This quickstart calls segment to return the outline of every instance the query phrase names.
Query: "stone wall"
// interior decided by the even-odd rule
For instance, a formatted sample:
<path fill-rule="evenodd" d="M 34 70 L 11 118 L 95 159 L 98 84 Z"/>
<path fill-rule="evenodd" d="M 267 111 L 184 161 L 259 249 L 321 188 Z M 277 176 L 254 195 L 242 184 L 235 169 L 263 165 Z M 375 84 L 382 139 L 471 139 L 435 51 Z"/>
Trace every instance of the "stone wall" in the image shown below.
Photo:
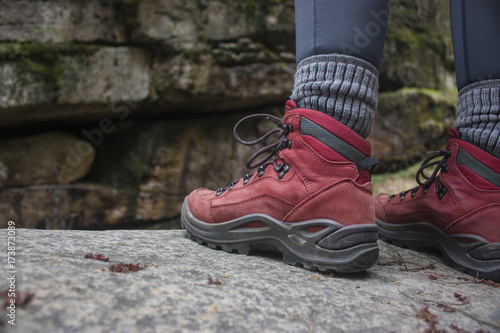
<path fill-rule="evenodd" d="M 217 188 L 244 174 L 244 164 L 252 149 L 234 144 L 232 126 L 244 115 L 259 112 L 270 112 L 281 117 L 284 103 L 290 94 L 295 69 L 293 0 L 252 1 L 220 0 L 119 0 L 61 1 L 4 0 L 0 2 L 0 201 L 1 228 L 11 218 L 19 226 L 43 228 L 88 228 L 141 227 L 178 216 L 184 196 L 198 186 Z M 453 122 L 455 101 L 453 63 L 447 4 L 446 0 L 392 0 L 392 14 L 380 76 L 381 84 L 379 111 L 371 140 L 376 156 L 383 161 L 378 171 L 395 170 L 421 159 L 430 146 L 437 148 L 443 143 L 443 136 Z M 263 123 L 252 123 L 246 135 L 264 132 L 269 126 Z"/>

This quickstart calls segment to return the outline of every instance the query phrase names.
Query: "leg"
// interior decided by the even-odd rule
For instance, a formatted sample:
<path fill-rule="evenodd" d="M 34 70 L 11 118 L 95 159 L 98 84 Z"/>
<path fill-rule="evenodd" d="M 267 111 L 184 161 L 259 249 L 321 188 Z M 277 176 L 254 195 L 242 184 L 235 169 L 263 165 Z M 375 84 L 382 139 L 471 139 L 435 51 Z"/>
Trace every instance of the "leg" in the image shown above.
<path fill-rule="evenodd" d="M 496 40 L 500 33 L 500 23 L 496 20 L 500 14 L 500 0 L 450 0 L 452 30 L 459 92 L 456 127 L 450 131 L 450 138 L 445 151 L 439 152 L 425 161 L 417 174 L 418 187 L 393 195 L 382 194 L 376 197 L 376 218 L 381 238 L 397 245 L 418 249 L 437 248 L 441 253 L 445 262 L 472 275 L 500 281 L 500 124 L 499 120 L 500 100 L 500 62 L 496 59 L 500 48 Z M 423 172 L 427 167 L 436 167 L 431 177 L 426 177 Z M 440 156 L 442 161 L 431 161 Z"/>
<path fill-rule="evenodd" d="M 326 113 L 350 128 L 365 138 L 371 133 L 375 110 L 377 105 L 378 83 L 378 68 L 380 64 L 389 17 L 389 0 L 295 0 L 296 10 L 297 68 L 294 87 L 291 98 L 301 107 L 306 107 Z"/>
<path fill-rule="evenodd" d="M 500 52 L 500 43 L 497 42 L 500 32 L 500 21 L 498 18 L 500 11 L 500 2 L 496 0 L 482 0 L 478 1 L 470 0 L 450 0 L 450 13 L 453 44 L 456 68 L 457 82 L 457 86 L 459 91 L 466 86 L 480 81 L 489 80 L 496 80 L 500 79 L 500 62 L 498 59 Z"/>
<path fill-rule="evenodd" d="M 366 61 L 378 69 L 380 65 L 389 17 L 389 0 L 295 0 L 296 15 L 296 48 L 297 65 L 306 58 L 317 55 L 343 54 L 352 56 Z"/>
<path fill-rule="evenodd" d="M 264 116 L 279 127 L 262 138 L 277 133 L 278 141 L 254 154 L 247 163 L 247 168 L 256 170 L 215 191 L 202 189 L 193 192 L 185 199 L 181 220 L 188 233 L 199 242 L 214 248 L 245 253 L 253 249 L 276 249 L 283 253 L 283 261 L 293 265 L 299 265 L 312 270 L 346 272 L 360 271 L 371 267 L 378 258 L 377 232 L 369 170 L 376 162 L 371 156 L 371 146 L 364 138 L 370 133 L 377 99 L 378 81 L 376 67 L 380 62 L 388 17 L 388 0 L 296 0 L 298 64 L 292 99 L 285 104 L 287 111 L 283 120 L 267 115 L 255 115 L 250 117 Z M 249 145 L 262 141 L 245 142 L 236 134 L 241 121 L 235 127 L 235 138 L 241 143 Z M 280 157 L 272 159 L 277 152 Z M 315 37 L 311 44 L 311 34 Z M 263 155 L 267 156 L 256 162 Z"/>
<path fill-rule="evenodd" d="M 500 21 L 497 17 L 500 13 L 500 0 L 450 0 L 451 23 L 457 76 L 457 84 L 459 91 L 459 99 L 457 107 L 457 120 L 455 125 L 462 139 L 466 140 L 500 158 L 500 63 L 499 59 L 500 51 L 500 44 L 497 40 L 500 35 Z"/>

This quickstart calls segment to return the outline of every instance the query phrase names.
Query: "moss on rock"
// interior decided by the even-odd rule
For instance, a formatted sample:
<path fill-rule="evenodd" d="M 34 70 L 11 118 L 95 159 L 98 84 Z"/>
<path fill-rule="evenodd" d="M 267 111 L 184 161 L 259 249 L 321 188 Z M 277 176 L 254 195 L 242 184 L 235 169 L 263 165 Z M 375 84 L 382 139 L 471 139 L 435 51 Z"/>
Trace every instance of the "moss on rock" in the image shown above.
<path fill-rule="evenodd" d="M 370 139 L 373 147 L 373 154 L 381 161 L 381 165 L 377 168 L 377 172 L 396 171 L 413 164 L 424 158 L 429 151 L 442 149 L 447 139 L 447 132 L 454 122 L 457 93 L 453 90 L 443 92 L 426 88 L 404 88 L 396 91 L 381 93 L 379 97 L 379 103 L 378 112 L 375 119 L 374 134 Z"/>
<path fill-rule="evenodd" d="M 39 44 L 19 43 L 0 43 L 0 61 L 19 62 L 31 73 L 39 76 L 49 83 L 57 83 L 61 75 L 65 69 L 65 64 L 61 61 L 61 57 L 65 55 L 88 55 L 97 51 L 99 47 L 95 45 L 67 44 Z"/>

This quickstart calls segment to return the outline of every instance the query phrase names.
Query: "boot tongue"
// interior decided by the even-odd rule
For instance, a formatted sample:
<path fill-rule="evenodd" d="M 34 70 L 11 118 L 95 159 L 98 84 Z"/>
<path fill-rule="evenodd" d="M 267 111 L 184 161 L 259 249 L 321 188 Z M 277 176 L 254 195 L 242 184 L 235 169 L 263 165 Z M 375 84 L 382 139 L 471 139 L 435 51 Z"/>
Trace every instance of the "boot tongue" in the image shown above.
<path fill-rule="evenodd" d="M 297 108 L 297 107 L 296 103 L 292 100 L 288 100 L 285 105 L 285 109 L 287 113 L 289 110 Z"/>

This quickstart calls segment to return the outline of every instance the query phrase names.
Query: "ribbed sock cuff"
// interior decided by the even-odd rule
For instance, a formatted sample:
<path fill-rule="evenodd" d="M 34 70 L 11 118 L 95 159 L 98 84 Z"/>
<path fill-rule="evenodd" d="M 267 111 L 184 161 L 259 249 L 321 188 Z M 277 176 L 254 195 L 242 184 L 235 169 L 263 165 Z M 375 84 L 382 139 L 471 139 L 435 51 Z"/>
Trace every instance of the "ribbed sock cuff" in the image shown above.
<path fill-rule="evenodd" d="M 378 71 L 374 66 L 363 60 L 348 55 L 333 54 L 335 55 L 318 55 L 309 57 L 303 60 L 298 64 L 291 98 L 300 107 L 313 109 L 324 113 L 334 118 L 365 138 L 371 134 L 378 97 Z"/>
<path fill-rule="evenodd" d="M 460 90 L 457 106 L 457 117 L 455 125 L 462 139 L 471 143 L 493 154 L 495 157 L 500 158 L 500 80 L 485 80 L 467 86 Z"/>

